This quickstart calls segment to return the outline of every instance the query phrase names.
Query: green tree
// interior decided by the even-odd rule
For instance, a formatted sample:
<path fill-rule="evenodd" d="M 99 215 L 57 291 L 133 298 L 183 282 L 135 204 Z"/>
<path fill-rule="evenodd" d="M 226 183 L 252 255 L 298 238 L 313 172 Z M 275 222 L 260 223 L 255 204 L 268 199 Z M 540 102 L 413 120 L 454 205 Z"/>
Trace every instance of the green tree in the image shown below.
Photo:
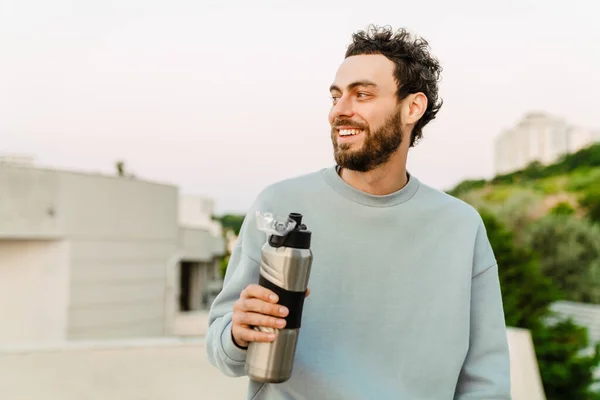
<path fill-rule="evenodd" d="M 587 329 L 577 325 L 570 319 L 563 319 L 543 326 L 532 333 L 537 358 L 547 400 L 600 400 L 600 394 L 591 390 L 593 385 L 597 382 L 593 374 L 600 364 L 600 344 L 595 345 L 593 351 L 590 355 L 585 355 L 585 350 L 589 348 L 589 342 Z"/>
<path fill-rule="evenodd" d="M 588 346 L 587 330 L 576 325 L 571 321 L 558 318 L 550 313 L 549 305 L 560 297 L 560 290 L 553 285 L 551 280 L 542 274 L 536 254 L 525 246 L 520 246 L 515 243 L 514 234 L 494 215 L 488 211 L 479 210 L 484 222 L 499 265 L 499 274 L 507 326 L 529 329 L 531 333 L 539 366 L 544 389 L 548 400 L 596 400 L 590 388 L 594 382 L 593 371 L 600 365 L 600 348 L 596 346 L 596 352 L 590 356 L 581 354 Z"/>
<path fill-rule="evenodd" d="M 219 270 L 221 278 L 224 278 L 226 273 L 226 272 L 229 262 L 231 255 L 232 254 L 227 253 L 220 261 L 219 266 Z"/>
<path fill-rule="evenodd" d="M 542 167 L 539 162 L 533 162 L 524 169 L 506 174 L 497 176 L 492 179 L 492 183 L 514 183 L 554 176 L 570 172 L 582 167 L 589 167 L 600 166 L 600 144 L 594 144 L 575 153 L 565 155 L 557 162 L 551 165 Z"/>
<path fill-rule="evenodd" d="M 586 208 L 588 218 L 596 223 L 600 224 L 600 183 L 596 183 L 594 186 L 585 191 L 580 201 L 581 205 Z"/>
<path fill-rule="evenodd" d="M 489 181 L 481 179 L 477 180 L 466 180 L 458 184 L 447 192 L 450 194 L 459 197 L 468 192 L 473 190 L 482 188 L 489 184 L 506 184 L 525 183 L 538 180 L 544 178 L 567 174 L 577 170 L 586 169 L 600 166 L 600 143 L 589 146 L 572 154 L 568 154 L 564 156 L 556 163 L 546 166 L 536 161 L 531 163 L 523 169 L 505 174 L 497 175 Z"/>
<path fill-rule="evenodd" d="M 514 191 L 501 205 L 497 207 L 497 212 L 495 213 L 507 227 L 514 233 L 515 237 L 519 244 L 524 244 L 524 238 L 520 234 L 526 227 L 530 225 L 532 217 L 539 205 L 544 200 L 540 194 L 528 189 L 519 189 Z"/>
<path fill-rule="evenodd" d="M 243 223 L 245 219 L 245 215 L 239 214 L 226 214 L 219 217 L 213 215 L 213 220 L 219 221 L 223 229 L 223 234 L 226 238 L 228 230 L 232 232 L 238 237 Z M 224 278 L 227 269 L 231 254 L 230 255 L 228 251 L 220 261 L 219 269 L 222 278 Z"/>
<path fill-rule="evenodd" d="M 465 180 L 460 183 L 448 192 L 450 194 L 457 197 L 464 193 L 466 193 L 476 189 L 484 188 L 486 181 L 482 179 L 478 180 Z"/>
<path fill-rule="evenodd" d="M 560 202 L 550 210 L 550 213 L 554 215 L 564 215 L 566 216 L 575 214 L 575 210 L 569 203 L 565 202 Z"/>
<path fill-rule="evenodd" d="M 581 219 L 566 215 L 554 215 L 550 214 L 533 223 L 527 231 L 528 243 L 539 256 L 541 271 L 559 287 L 567 300 L 600 304 L 600 227 L 596 226 L 585 219 Z"/>
<path fill-rule="evenodd" d="M 499 267 L 499 275 L 503 296 L 504 309 L 507 325 L 532 330 L 539 328 L 544 318 L 549 315 L 549 305 L 559 298 L 559 293 L 550 280 L 541 273 L 535 255 L 528 248 L 515 245 L 513 233 L 494 215 L 487 211 L 481 210 L 481 215 L 487 230 L 489 239 L 494 251 Z"/>
<path fill-rule="evenodd" d="M 220 222 L 222 226 L 224 231 L 229 230 L 234 232 L 236 236 L 238 236 L 242 225 L 246 215 L 236 214 L 225 214 L 225 215 L 218 217 L 213 218 Z"/>

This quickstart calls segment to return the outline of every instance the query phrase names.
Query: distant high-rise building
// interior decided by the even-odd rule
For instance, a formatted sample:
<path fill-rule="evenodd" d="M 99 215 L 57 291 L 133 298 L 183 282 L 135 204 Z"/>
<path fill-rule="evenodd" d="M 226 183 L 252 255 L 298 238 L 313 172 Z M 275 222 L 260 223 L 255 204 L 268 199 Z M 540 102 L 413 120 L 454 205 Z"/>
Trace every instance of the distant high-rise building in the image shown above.
<path fill-rule="evenodd" d="M 563 119 L 542 113 L 529 113 L 512 128 L 501 133 L 495 141 L 494 156 L 494 168 L 496 174 L 503 174 L 522 169 L 534 161 L 546 165 L 557 161 L 562 155 L 575 152 L 600 140 L 600 132 L 595 132 L 591 130 L 571 125 Z"/>

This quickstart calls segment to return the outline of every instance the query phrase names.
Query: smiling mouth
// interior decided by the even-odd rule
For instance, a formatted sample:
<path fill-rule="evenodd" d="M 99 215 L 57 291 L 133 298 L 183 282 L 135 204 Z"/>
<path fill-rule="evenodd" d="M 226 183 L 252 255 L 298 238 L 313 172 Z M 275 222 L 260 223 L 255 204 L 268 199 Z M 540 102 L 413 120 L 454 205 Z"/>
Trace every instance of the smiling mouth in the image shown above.
<path fill-rule="evenodd" d="M 357 135 L 363 132 L 363 130 L 361 129 L 340 129 L 338 130 L 339 136 L 345 137 L 349 137 Z"/>

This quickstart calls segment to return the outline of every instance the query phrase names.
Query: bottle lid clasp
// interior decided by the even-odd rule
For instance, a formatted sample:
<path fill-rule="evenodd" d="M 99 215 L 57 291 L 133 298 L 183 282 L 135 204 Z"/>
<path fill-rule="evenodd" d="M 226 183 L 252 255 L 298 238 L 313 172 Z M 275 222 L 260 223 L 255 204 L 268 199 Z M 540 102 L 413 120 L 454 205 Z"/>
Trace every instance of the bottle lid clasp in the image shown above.
<path fill-rule="evenodd" d="M 256 217 L 256 224 L 258 229 L 266 233 L 267 235 L 284 236 L 296 228 L 298 223 L 296 219 L 292 217 L 284 217 L 275 215 L 270 212 L 264 212 L 256 211 L 255 215 Z"/>

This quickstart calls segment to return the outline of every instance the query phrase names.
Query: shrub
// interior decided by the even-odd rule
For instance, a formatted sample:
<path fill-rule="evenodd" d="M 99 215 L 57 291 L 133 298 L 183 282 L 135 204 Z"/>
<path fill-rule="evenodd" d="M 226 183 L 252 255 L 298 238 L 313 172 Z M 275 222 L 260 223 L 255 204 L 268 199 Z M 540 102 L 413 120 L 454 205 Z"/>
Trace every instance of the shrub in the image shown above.
<path fill-rule="evenodd" d="M 591 187 L 583 193 L 580 203 L 587 211 L 587 215 L 590 220 L 597 223 L 600 223 L 600 180 L 595 184 L 598 186 Z"/>
<path fill-rule="evenodd" d="M 594 225 L 587 220 L 564 215 L 549 215 L 542 218 L 531 225 L 527 233 L 528 243 L 538 255 L 542 272 L 562 291 L 567 300 L 600 304 L 600 228 Z"/>
<path fill-rule="evenodd" d="M 588 346 L 587 329 L 576 325 L 572 321 L 556 319 L 552 321 L 549 305 L 561 297 L 560 292 L 548 277 L 541 273 L 536 255 L 527 246 L 520 246 L 515 243 L 513 233 L 502 224 L 499 219 L 488 211 L 480 210 L 499 266 L 499 272 L 506 322 L 508 326 L 530 329 L 534 345 L 545 393 L 548 400 L 597 400 L 590 389 L 594 383 L 593 375 L 600 362 L 600 347 L 596 346 L 595 351 L 592 355 L 581 354 Z"/>
<path fill-rule="evenodd" d="M 560 202 L 549 211 L 553 215 L 566 216 L 575 214 L 575 210 L 569 203 L 565 202 Z"/>

